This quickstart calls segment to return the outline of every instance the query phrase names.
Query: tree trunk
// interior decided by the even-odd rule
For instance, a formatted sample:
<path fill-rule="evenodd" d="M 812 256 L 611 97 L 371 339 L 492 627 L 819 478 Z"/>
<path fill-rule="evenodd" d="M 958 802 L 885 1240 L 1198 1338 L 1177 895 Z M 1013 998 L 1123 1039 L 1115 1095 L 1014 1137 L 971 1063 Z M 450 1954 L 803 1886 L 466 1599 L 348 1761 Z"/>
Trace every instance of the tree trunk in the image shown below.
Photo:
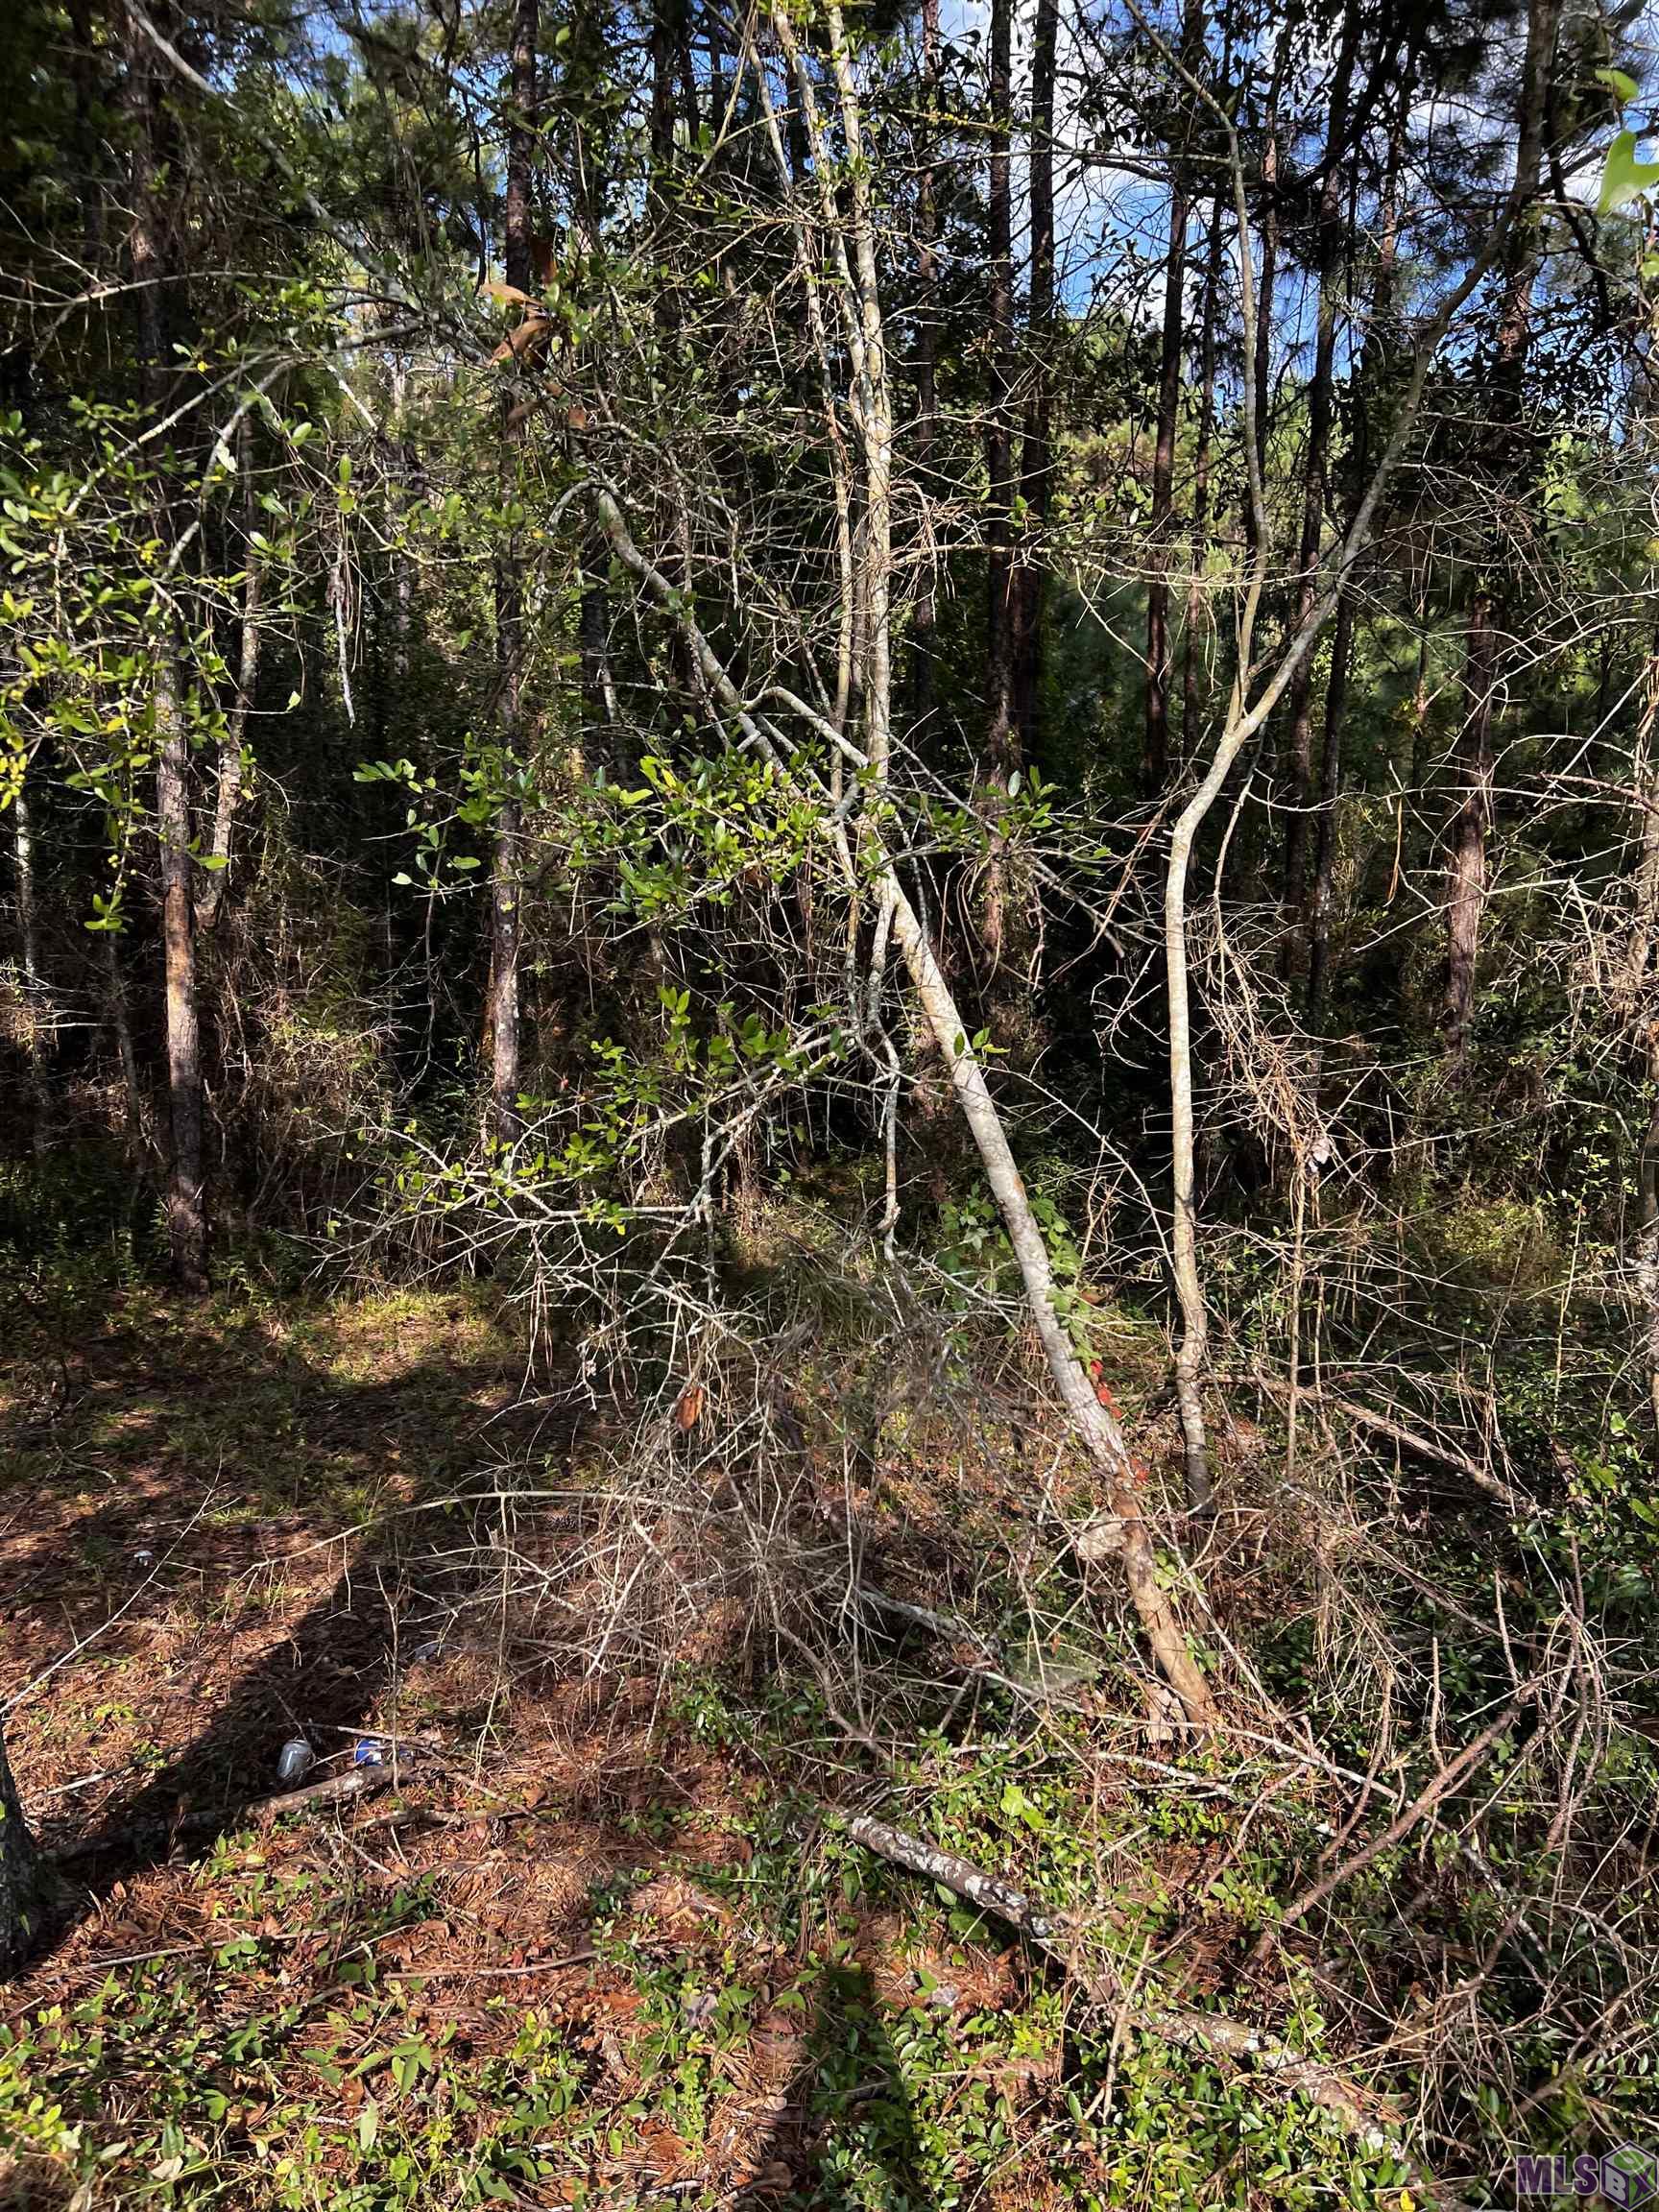
<path fill-rule="evenodd" d="M 180 1287 L 196 1296 L 207 1288 L 203 1155 L 204 1121 L 188 789 L 189 746 L 171 664 L 156 667 L 153 695 L 157 749 L 157 816 L 162 879 L 166 1037 L 171 1141 L 168 1197 L 169 1237 L 173 1269 Z"/>
<path fill-rule="evenodd" d="M 251 541 L 257 515 L 250 423 L 245 417 L 238 430 L 238 456 L 242 477 L 244 555 L 247 565 L 240 630 L 236 688 L 220 749 L 213 828 L 209 852 L 196 898 L 197 927 L 210 930 L 216 922 L 229 874 L 234 818 L 242 787 L 247 729 L 256 683 L 261 640 L 262 571 Z"/>
<path fill-rule="evenodd" d="M 1653 1095 L 1637 1163 L 1639 1213 L 1634 1273 L 1642 1317 L 1641 1349 L 1655 1429 L 1659 1433 L 1659 1024 L 1649 1001 L 1652 962 L 1659 936 L 1659 780 L 1653 773 L 1652 752 L 1655 730 L 1659 723 L 1659 654 L 1655 654 L 1647 661 L 1645 705 L 1635 749 L 1632 782 L 1638 807 L 1635 912 L 1626 957 L 1628 998 L 1645 1076 Z"/>
<path fill-rule="evenodd" d="M 26 781 L 20 779 L 12 804 L 14 882 L 19 940 L 19 965 L 25 1001 L 23 1042 L 28 1070 L 32 1148 L 36 1158 L 43 1158 L 50 1148 L 51 1119 L 47 1067 L 51 1030 L 40 967 L 33 830 Z"/>
<path fill-rule="evenodd" d="M 189 746 L 180 691 L 177 638 L 171 610 L 163 612 L 153 678 L 152 704 L 156 757 L 156 784 L 162 904 L 165 1034 L 170 1132 L 167 1205 L 172 1269 L 180 1288 L 194 1296 L 207 1288 L 207 1233 L 203 1163 L 204 1098 L 201 1064 L 189 793 Z M 159 113 L 144 27 L 129 14 L 127 43 L 128 97 L 141 128 L 134 156 L 134 203 L 129 251 L 137 313 L 141 394 L 146 416 L 160 420 L 167 385 L 163 296 L 169 275 L 160 204 L 162 156 L 158 142 Z M 173 543 L 171 505 L 164 483 L 155 491 L 155 527 L 160 543 Z"/>
<path fill-rule="evenodd" d="M 509 1142 L 517 1130 L 520 1059 L 519 948 L 520 944 L 521 803 L 517 791 L 524 720 L 523 701 L 525 643 L 523 562 L 510 519 L 507 542 L 497 560 L 495 575 L 499 731 L 505 786 L 498 804 L 492 857 L 492 950 L 489 1019 L 493 1132 L 498 1142 Z M 539 0 L 517 0 L 511 54 L 504 253 L 506 283 L 527 294 L 536 288 L 532 242 L 531 168 L 538 113 Z M 507 418 L 503 475 L 510 502 L 517 498 L 517 454 L 522 435 Z"/>
<path fill-rule="evenodd" d="M 1028 757 L 1036 742 L 1041 693 L 1044 608 L 1046 583 L 1045 541 L 1050 499 L 1055 279 L 1053 124 L 1059 0 L 1037 0 L 1032 48 L 1032 95 L 1029 167 L 1030 266 L 1028 321 L 1033 384 L 1025 414 L 1022 460 L 1022 520 L 1021 557 L 1017 570 L 1012 684 L 1014 720 L 1022 757 Z"/>
<path fill-rule="evenodd" d="M 1507 598 L 1500 585 L 1482 577 L 1473 593 L 1467 636 L 1466 684 L 1471 705 L 1460 746 L 1461 795 L 1452 829 L 1445 1017 L 1450 1057 L 1457 1068 L 1465 1062 L 1475 1008 L 1479 945 L 1485 911 L 1495 774 L 1493 724 L 1501 638 L 1509 629 Z M 1539 255 L 1531 227 L 1524 216 L 1510 228 L 1503 259 L 1504 286 L 1492 384 L 1495 430 L 1491 455 L 1492 473 L 1501 479 L 1513 451 L 1531 327 L 1531 303 Z M 1562 0 L 1530 0 L 1520 100 L 1514 192 L 1525 207 L 1537 198 L 1549 89 Z"/>
<path fill-rule="evenodd" d="M 987 248 L 990 276 L 991 393 L 987 444 L 988 497 L 987 527 L 988 565 L 986 687 L 987 725 L 982 781 L 993 806 L 1019 760 L 1013 699 L 1014 564 L 1013 545 L 1014 448 L 1012 416 L 1014 356 L 1011 171 L 1011 58 L 1013 0 L 991 0 L 989 86 L 990 148 Z M 1006 859 L 995 835 L 986 876 L 980 934 L 994 962 L 1001 950 L 1006 893 Z"/>
<path fill-rule="evenodd" d="M 987 655 L 984 659 L 984 702 L 987 706 L 987 771 L 997 779 L 1006 779 L 1016 763 L 1016 730 L 1013 726 L 1013 0 L 991 0 L 991 170 L 987 209 L 987 253 L 991 275 L 991 418 L 985 445 L 989 481 L 987 518 Z M 987 944 L 999 935 L 999 925 L 987 914 Z"/>
<path fill-rule="evenodd" d="M 0 1731 L 0 1982 L 9 1981 L 22 1968 L 39 1935 L 46 1895 L 44 1867 L 23 1815 L 8 1758 L 4 1736 Z"/>
<path fill-rule="evenodd" d="M 1203 577 L 1209 550 L 1211 460 L 1215 420 L 1216 324 L 1223 244 L 1223 200 L 1218 193 L 1214 202 L 1206 256 L 1199 365 L 1199 411 L 1193 466 L 1190 529 L 1191 566 L 1183 623 L 1183 667 L 1182 747 L 1190 756 L 1198 736 L 1199 704 L 1198 640 L 1205 624 Z"/>
<path fill-rule="evenodd" d="M 1334 889 L 1337 802 L 1340 788 L 1342 727 L 1346 707 L 1354 629 L 1353 595 L 1345 589 L 1339 600 L 1334 628 L 1331 668 L 1327 685 L 1318 802 L 1316 856 L 1308 924 L 1309 958 L 1307 984 L 1307 1017 L 1309 1029 L 1317 1036 L 1324 1027 L 1329 974 L 1331 922 Z"/>
<path fill-rule="evenodd" d="M 917 480 L 926 485 L 933 468 L 937 424 L 937 366 L 940 314 L 938 248 L 939 219 L 935 172 L 940 30 L 939 0 L 923 0 L 922 16 L 924 117 L 918 177 L 915 377 L 916 412 L 910 442 Z M 919 551 L 921 565 L 912 624 L 911 706 L 914 724 L 922 733 L 932 716 L 935 695 L 936 568 L 931 544 L 925 540 Z"/>
<path fill-rule="evenodd" d="M 1358 27 L 1355 7 L 1347 7 L 1331 95 L 1315 235 L 1316 307 L 1314 358 L 1308 397 L 1309 417 L 1303 477 L 1303 507 L 1298 555 L 1295 627 L 1300 628 L 1310 613 L 1316 593 L 1326 506 L 1340 267 L 1341 228 L 1341 176 Z M 1311 708 L 1312 661 L 1310 655 L 1301 661 L 1288 690 L 1288 740 L 1291 790 L 1285 856 L 1284 903 L 1286 915 L 1301 925 L 1308 906 L 1306 883 L 1309 823 L 1312 803 Z"/>
<path fill-rule="evenodd" d="M 1355 628 L 1353 593 L 1345 587 L 1337 605 L 1326 698 L 1318 802 L 1314 875 L 1306 927 L 1308 942 L 1307 1017 L 1310 1029 L 1317 1035 L 1324 1026 L 1328 987 L 1342 740 Z M 1405 143 L 1406 110 L 1413 72 L 1408 67 L 1402 77 L 1402 106 L 1391 133 L 1380 215 L 1380 244 L 1367 327 L 1355 378 L 1349 479 L 1349 519 L 1362 492 L 1371 458 L 1371 398 L 1388 341 L 1397 270 L 1398 200 Z"/>
<path fill-rule="evenodd" d="M 1168 568 L 1173 529 L 1173 481 L 1185 335 L 1185 286 L 1190 204 L 1190 141 L 1194 118 L 1190 100 L 1182 97 L 1179 144 L 1171 149 L 1168 248 L 1166 255 L 1155 430 L 1149 548 L 1152 565 L 1147 593 L 1145 725 L 1143 751 L 1143 782 L 1149 794 L 1161 793 L 1167 778 L 1169 759 L 1169 694 L 1172 667 L 1170 644 Z M 1203 12 L 1196 0 L 1189 0 L 1181 34 L 1183 65 L 1193 71 L 1201 58 Z"/>
<path fill-rule="evenodd" d="M 1258 473 L 1264 478 L 1272 395 L 1271 345 L 1277 271 L 1279 222 L 1278 192 L 1279 139 L 1279 104 L 1282 83 L 1288 60 L 1290 34 L 1287 23 L 1281 35 L 1267 94 L 1260 163 L 1261 255 L 1257 285 L 1258 307 L 1255 330 L 1245 357 L 1253 364 L 1255 460 Z M 1259 518 L 1253 502 L 1247 496 L 1244 502 L 1244 525 L 1247 547 L 1254 556 Z"/>

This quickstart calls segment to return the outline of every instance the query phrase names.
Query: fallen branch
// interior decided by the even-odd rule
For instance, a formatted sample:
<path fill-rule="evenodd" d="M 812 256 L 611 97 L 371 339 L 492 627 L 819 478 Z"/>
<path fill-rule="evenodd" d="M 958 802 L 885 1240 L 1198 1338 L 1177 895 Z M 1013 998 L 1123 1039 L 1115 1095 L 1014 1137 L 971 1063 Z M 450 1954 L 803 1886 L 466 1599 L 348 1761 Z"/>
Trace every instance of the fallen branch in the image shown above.
<path fill-rule="evenodd" d="M 353 1767 L 337 1776 L 245 1805 L 236 1813 L 190 1815 L 181 1825 L 193 1832 L 208 1827 L 222 1828 L 250 1821 L 262 1822 L 289 1812 L 313 1810 L 364 1797 L 394 1782 L 396 1767 L 390 1763 Z"/>
<path fill-rule="evenodd" d="M 1528 1500 L 1460 1449 L 1360 1403 L 1321 1389 L 1317 1394 L 1318 1403 L 1354 1424 L 1384 1437 L 1414 1455 L 1432 1460 L 1458 1473 L 1517 1514 L 1530 1510 Z M 1281 1399 L 1288 1397 L 1288 1386 L 1256 1367 L 1249 1378 L 1271 1396 Z"/>
<path fill-rule="evenodd" d="M 963 1859 L 873 1816 L 860 1814 L 844 1822 L 847 1836 L 878 1856 L 938 1884 L 966 1902 L 1006 1922 L 1082 1986 L 1091 2000 L 1116 2011 L 1137 2029 L 1175 2047 L 1231 2059 L 1309 2099 L 1371 2150 L 1386 2153 L 1405 2168 L 1411 2187 L 1423 2201 L 1458 2212 L 1458 2200 L 1421 2168 L 1398 2133 L 1402 2122 L 1388 2104 L 1324 2062 L 1310 2057 L 1274 2037 L 1215 2013 L 1166 2003 L 1126 1984 L 1097 1961 L 1082 1962 L 1065 1941 L 1070 1924 L 1046 1916 L 1023 1892 Z"/>
<path fill-rule="evenodd" d="M 394 1764 L 357 1767 L 320 1782 L 235 1807 L 184 1814 L 172 1828 L 159 1819 L 147 1828 L 100 1833 L 64 1845 L 49 1854 L 55 1863 L 97 1857 L 132 1846 L 136 1839 L 153 1834 L 222 1834 L 252 1822 L 263 1822 L 288 1812 L 306 1811 L 357 1800 L 393 1783 L 397 1777 Z"/>

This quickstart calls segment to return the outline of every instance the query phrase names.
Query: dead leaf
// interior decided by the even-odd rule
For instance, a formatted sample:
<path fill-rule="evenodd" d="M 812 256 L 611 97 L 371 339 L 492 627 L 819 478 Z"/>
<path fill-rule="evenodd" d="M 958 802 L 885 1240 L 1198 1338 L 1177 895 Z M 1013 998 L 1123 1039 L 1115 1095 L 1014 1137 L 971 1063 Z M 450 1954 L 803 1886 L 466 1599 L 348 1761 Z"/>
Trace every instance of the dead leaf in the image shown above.
<path fill-rule="evenodd" d="M 540 304 L 533 297 L 517 287 L 496 279 L 485 279 L 478 287 L 480 293 L 504 304 L 522 305 L 535 309 L 538 313 L 541 312 Z"/>
<path fill-rule="evenodd" d="M 683 1392 L 675 1408 L 675 1420 L 681 1431 L 687 1432 L 696 1426 L 702 1415 L 705 1402 L 705 1393 L 702 1385 L 690 1384 Z"/>

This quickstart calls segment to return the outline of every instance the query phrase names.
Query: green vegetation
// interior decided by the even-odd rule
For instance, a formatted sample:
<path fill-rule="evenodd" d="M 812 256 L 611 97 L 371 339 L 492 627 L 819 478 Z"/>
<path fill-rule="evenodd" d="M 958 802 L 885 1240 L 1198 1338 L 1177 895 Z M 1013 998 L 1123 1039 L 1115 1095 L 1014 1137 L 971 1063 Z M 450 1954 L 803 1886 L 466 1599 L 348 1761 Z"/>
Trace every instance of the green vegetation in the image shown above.
<path fill-rule="evenodd" d="M 1659 1727 L 1651 1660 L 1659 1541 L 1659 551 L 1653 500 L 1651 22 L 1624 0 L 21 0 L 0 53 L 0 2204 L 432 2208 L 473 2203 L 986 2212 L 1496 2208 L 1523 2153 L 1659 2155 Z"/>

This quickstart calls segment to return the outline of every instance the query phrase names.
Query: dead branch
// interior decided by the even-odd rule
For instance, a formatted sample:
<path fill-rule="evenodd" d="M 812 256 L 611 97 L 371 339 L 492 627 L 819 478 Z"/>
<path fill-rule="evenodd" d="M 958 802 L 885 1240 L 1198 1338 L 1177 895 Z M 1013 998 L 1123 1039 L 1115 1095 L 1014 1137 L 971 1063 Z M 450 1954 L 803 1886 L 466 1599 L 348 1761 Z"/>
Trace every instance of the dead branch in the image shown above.
<path fill-rule="evenodd" d="M 1063 1939 L 1071 1924 L 1046 1917 L 1022 1891 L 965 1860 L 871 1815 L 860 1815 L 844 1823 L 850 1839 L 889 1862 L 935 1882 L 972 1905 L 1003 1920 L 1080 1984 L 1090 2000 L 1124 2016 L 1138 2030 L 1177 2047 L 1233 2060 L 1309 2099 L 1372 2150 L 1384 2152 L 1407 2167 L 1411 2185 L 1421 2199 L 1449 2212 L 1459 2212 L 1459 2200 L 1422 2168 L 1399 2136 L 1400 2119 L 1387 2104 L 1331 2066 L 1306 2056 L 1272 2036 L 1217 2014 L 1159 2001 L 1093 1960 L 1084 1963 Z"/>

